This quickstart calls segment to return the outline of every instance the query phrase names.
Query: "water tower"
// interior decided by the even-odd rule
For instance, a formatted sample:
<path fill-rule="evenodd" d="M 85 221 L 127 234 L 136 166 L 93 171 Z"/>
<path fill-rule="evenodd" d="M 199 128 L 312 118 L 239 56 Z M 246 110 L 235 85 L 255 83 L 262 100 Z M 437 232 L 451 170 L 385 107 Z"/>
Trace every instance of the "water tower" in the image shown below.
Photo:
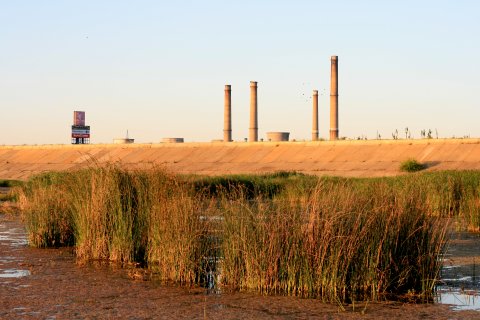
<path fill-rule="evenodd" d="M 71 142 L 73 144 L 89 144 L 90 142 L 90 126 L 86 126 L 85 123 L 85 112 L 83 111 L 74 111 L 74 124 L 72 125 Z"/>

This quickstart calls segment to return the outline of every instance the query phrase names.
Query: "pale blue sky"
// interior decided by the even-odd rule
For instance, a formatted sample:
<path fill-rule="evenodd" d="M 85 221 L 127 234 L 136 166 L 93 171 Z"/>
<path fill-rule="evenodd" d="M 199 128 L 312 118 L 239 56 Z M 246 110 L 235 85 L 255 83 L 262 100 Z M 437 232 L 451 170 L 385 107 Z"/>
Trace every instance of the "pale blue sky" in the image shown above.
<path fill-rule="evenodd" d="M 46 1 L 0 1 L 0 145 L 68 143 L 74 110 L 86 110 L 86 122 L 92 127 L 92 143 L 111 142 L 113 138 L 125 136 L 126 129 L 139 142 L 157 142 L 163 137 L 184 137 L 186 141 L 208 141 L 223 137 L 223 92 L 225 84 L 232 84 L 233 139 L 238 141 L 248 136 L 249 106 L 249 80 L 258 81 L 259 117 L 259 136 L 264 138 L 267 131 L 289 131 L 293 139 L 311 139 L 311 94 L 313 89 L 320 90 L 320 135 L 327 138 L 329 127 L 329 97 L 330 55 L 339 55 L 339 118 L 340 135 L 352 138 L 363 135 L 373 139 L 378 131 L 384 138 L 391 138 L 392 132 L 409 127 L 418 139 L 421 129 L 437 129 L 441 137 L 470 135 L 480 137 L 480 2 L 472 0 L 362 1 L 347 0 L 333 1 L 294 0 L 190 1 Z"/>

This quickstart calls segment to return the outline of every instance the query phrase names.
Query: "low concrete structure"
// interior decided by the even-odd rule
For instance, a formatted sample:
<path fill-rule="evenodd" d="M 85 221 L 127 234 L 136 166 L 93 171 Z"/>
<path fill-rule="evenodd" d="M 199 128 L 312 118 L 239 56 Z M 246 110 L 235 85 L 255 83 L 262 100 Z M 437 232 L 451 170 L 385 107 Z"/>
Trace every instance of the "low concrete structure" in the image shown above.
<path fill-rule="evenodd" d="M 289 137 L 290 133 L 288 132 L 267 132 L 267 141 L 274 142 L 289 141 Z"/>
<path fill-rule="evenodd" d="M 116 144 L 130 144 L 134 143 L 134 139 L 128 138 L 115 138 L 117 139 L 113 139 L 113 143 Z"/>
<path fill-rule="evenodd" d="M 184 138 L 162 138 L 161 141 L 163 143 L 184 143 Z"/>

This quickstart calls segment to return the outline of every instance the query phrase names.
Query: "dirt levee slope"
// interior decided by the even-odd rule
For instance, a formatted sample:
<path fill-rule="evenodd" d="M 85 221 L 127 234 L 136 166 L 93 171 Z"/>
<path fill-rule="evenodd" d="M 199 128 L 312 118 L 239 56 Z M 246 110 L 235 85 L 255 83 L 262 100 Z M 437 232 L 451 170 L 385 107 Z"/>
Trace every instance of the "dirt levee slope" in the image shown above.
<path fill-rule="evenodd" d="M 428 170 L 480 169 L 480 139 L 449 139 L 443 140 L 353 141 L 318 142 L 292 142 L 274 143 L 270 142 L 248 143 L 205 143 L 159 144 L 109 145 L 59 145 L 37 146 L 0 146 L 0 179 L 25 179 L 34 174 L 47 171 L 71 170 L 93 165 L 99 165 L 114 162 L 130 168 L 148 168 L 153 165 L 162 166 L 179 173 L 215 174 L 258 173 L 286 170 L 320 175 L 359 176 L 389 176 L 399 174 L 400 163 L 406 159 L 413 158 L 428 165 Z"/>

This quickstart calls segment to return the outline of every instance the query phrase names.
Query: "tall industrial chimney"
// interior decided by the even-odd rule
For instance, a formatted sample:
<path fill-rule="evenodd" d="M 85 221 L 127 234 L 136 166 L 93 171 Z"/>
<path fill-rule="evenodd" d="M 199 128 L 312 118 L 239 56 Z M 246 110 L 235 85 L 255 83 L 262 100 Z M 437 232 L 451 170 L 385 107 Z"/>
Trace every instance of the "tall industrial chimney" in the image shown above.
<path fill-rule="evenodd" d="M 312 141 L 317 141 L 319 136 L 318 125 L 318 90 L 313 90 L 313 110 L 312 133 Z"/>
<path fill-rule="evenodd" d="M 331 56 L 331 79 L 330 102 L 330 140 L 334 140 L 338 139 L 339 130 L 338 125 L 338 56 Z"/>
<path fill-rule="evenodd" d="M 232 140 L 232 131 L 231 110 L 231 85 L 225 85 L 224 109 L 224 142 L 231 142 Z"/>
<path fill-rule="evenodd" d="M 250 142 L 254 142 L 258 141 L 258 121 L 257 114 L 258 116 L 257 103 L 257 82 L 251 80 L 250 85 L 250 121 L 249 136 L 249 140 Z"/>

